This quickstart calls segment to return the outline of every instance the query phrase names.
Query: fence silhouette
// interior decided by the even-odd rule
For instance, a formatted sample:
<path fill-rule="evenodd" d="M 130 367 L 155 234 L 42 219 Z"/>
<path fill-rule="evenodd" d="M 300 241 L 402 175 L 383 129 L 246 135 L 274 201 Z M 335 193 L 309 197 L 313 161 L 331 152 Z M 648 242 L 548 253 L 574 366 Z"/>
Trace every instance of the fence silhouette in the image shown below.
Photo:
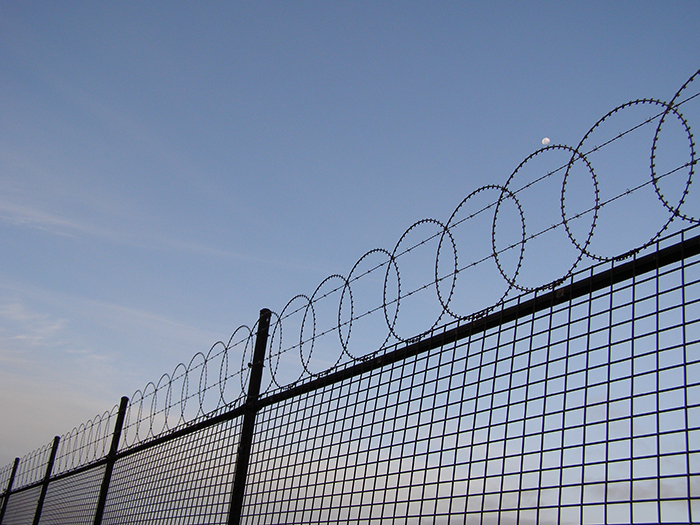
<path fill-rule="evenodd" d="M 700 238 L 698 197 L 690 191 L 696 160 L 690 121 L 697 110 L 699 70 L 666 102 L 645 98 L 620 105 L 596 122 L 576 147 L 552 144 L 527 157 L 502 186 L 484 186 L 463 199 L 445 223 L 431 218 L 413 224 L 391 250 L 377 249 L 364 254 L 346 275 L 329 275 L 311 295 L 296 295 L 278 314 L 263 309 L 255 326 L 238 328 L 227 343 L 219 342 L 99 416 L 0 470 L 0 524 L 469 523 L 686 523 L 700 521 Z M 637 167 L 639 143 L 651 146 L 650 162 Z M 241 356 L 241 366 L 232 366 L 231 357 Z"/>

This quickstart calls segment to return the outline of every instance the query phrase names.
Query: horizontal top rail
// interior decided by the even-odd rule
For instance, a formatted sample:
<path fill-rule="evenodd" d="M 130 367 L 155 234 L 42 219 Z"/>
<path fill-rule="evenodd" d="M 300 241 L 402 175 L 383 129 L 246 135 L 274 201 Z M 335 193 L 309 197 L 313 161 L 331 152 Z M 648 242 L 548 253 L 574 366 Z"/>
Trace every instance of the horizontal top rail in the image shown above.
<path fill-rule="evenodd" d="M 616 284 L 700 253 L 700 234 L 692 238 L 618 265 L 613 262 L 613 267 L 609 269 L 544 293 L 537 294 L 531 299 L 520 302 L 521 296 L 514 300 L 516 304 L 449 329 L 440 332 L 415 342 L 406 344 L 382 355 L 369 356 L 364 360 L 347 368 L 330 373 L 308 382 L 268 396 L 258 402 L 259 407 L 269 406 L 280 402 L 343 380 L 348 379 L 465 338 L 469 336 L 532 314 L 550 307 Z M 602 263 L 596 266 L 606 265 Z"/>

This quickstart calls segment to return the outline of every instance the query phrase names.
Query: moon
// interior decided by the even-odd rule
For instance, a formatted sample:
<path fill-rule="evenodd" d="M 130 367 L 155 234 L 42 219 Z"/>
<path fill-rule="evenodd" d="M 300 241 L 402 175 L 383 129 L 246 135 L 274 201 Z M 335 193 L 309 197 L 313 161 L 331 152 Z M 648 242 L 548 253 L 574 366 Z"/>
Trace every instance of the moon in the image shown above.
<path fill-rule="evenodd" d="M 542 145 L 546 146 L 550 143 L 550 139 L 546 137 L 542 139 Z"/>

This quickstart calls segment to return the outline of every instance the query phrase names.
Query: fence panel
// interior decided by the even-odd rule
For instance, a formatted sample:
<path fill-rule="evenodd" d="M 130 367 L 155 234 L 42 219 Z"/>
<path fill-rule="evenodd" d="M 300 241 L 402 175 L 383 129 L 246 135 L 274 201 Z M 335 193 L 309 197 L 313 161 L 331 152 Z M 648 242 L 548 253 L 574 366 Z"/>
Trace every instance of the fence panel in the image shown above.
<path fill-rule="evenodd" d="M 665 249 L 625 261 L 600 264 L 574 275 L 557 290 L 528 293 L 505 303 L 485 317 L 446 325 L 415 341 L 401 343 L 329 373 L 268 393 L 248 408 L 237 404 L 169 431 L 123 445 L 116 455 L 102 523 L 116 524 L 227 524 L 243 416 L 249 408 L 258 409 L 241 523 L 516 523 L 609 524 L 632 523 L 687 523 L 700 521 L 700 259 L 697 237 L 673 245 L 691 230 L 664 240 Z M 92 464 L 61 468 L 48 484 L 40 524 L 89 524 L 93 521 L 107 462 L 101 447 Z M 2 524 L 33 524 L 52 450 L 49 444 L 19 461 L 11 493 L 3 495 L 6 506 Z M 3 484 L 8 485 L 11 471 L 2 470 Z"/>
<path fill-rule="evenodd" d="M 374 249 L 361 256 L 346 276 L 332 274 L 310 295 L 295 295 L 279 313 L 262 310 L 256 331 L 240 325 L 227 343 L 219 342 L 116 406 L 0 471 L 0 523 L 6 524 L 59 524 L 237 523 L 242 500 L 242 523 L 559 523 L 572 525 L 700 522 L 700 245 L 697 195 L 690 192 L 697 161 L 688 115 L 697 116 L 700 70 L 684 83 L 669 103 L 643 98 L 620 105 L 598 120 L 576 146 L 548 145 L 525 158 L 503 185 L 486 185 L 465 196 L 446 222 L 426 218 L 409 227 L 392 250 Z M 651 160 L 624 152 L 648 144 Z M 620 147 L 619 165 L 602 177 L 608 161 Z"/>
<path fill-rule="evenodd" d="M 7 509 L 3 519 L 2 525 L 32 525 L 35 515 L 42 487 L 38 486 L 27 490 L 12 494 L 8 499 Z"/>
<path fill-rule="evenodd" d="M 49 485 L 41 514 L 40 525 L 92 525 L 94 520 L 100 488 L 106 468 L 102 465 L 67 477 L 52 481 Z"/>
<path fill-rule="evenodd" d="M 16 458 L 14 462 L 0 469 L 0 486 L 3 492 L 0 496 L 0 523 L 2 523 L 8 501 L 7 498 L 7 494 L 11 491 L 18 466 L 19 458 Z"/>
<path fill-rule="evenodd" d="M 240 427 L 240 418 L 214 425 L 143 449 L 119 458 L 114 467 L 102 523 L 119 525 L 159 523 L 178 524 L 189 524 L 204 523 L 213 525 L 226 523 L 234 472 Z"/>
<path fill-rule="evenodd" d="M 551 307 L 403 361 L 267 406 L 259 413 L 243 516 L 245 523 L 462 523 L 557 523 L 568 524 L 700 522 L 700 261 L 694 257 Z"/>

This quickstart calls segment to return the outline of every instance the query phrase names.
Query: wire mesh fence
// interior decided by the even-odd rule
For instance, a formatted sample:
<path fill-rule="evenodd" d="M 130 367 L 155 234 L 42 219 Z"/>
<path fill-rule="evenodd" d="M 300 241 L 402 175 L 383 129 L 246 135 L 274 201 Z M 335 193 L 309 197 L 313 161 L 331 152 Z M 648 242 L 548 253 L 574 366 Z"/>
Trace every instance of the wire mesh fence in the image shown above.
<path fill-rule="evenodd" d="M 246 523 L 465 523 L 613 523 L 687 523 L 700 520 L 700 274 L 698 261 L 685 260 L 520 317 L 460 340 L 265 407 L 259 416 L 245 511 Z M 504 310 L 529 299 L 524 296 L 504 305 Z"/>
<path fill-rule="evenodd" d="M 651 253 L 623 262 L 604 262 L 574 275 L 556 290 L 529 292 L 506 302 L 486 317 L 443 325 L 419 341 L 393 345 L 363 361 L 291 388 L 267 393 L 255 401 L 256 418 L 240 523 L 564 523 L 568 524 L 687 523 L 700 521 L 700 238 L 695 228 L 665 239 Z M 148 523 L 228 523 L 245 404 L 131 446 L 124 440 L 116 455 L 101 523 L 125 524 Z M 60 469 L 45 479 L 50 444 L 20 461 L 10 490 L 3 490 L 3 524 L 35 523 L 37 506 L 44 484 L 47 492 L 37 524 L 93 523 L 109 456 L 70 470 Z M 4 468 L 1 479 L 7 488 L 13 469 Z"/>
<path fill-rule="evenodd" d="M 700 105 L 700 70 L 681 87 L 670 103 L 645 98 L 619 106 L 596 122 L 576 148 L 552 144 L 527 157 L 502 186 L 481 187 L 462 200 L 446 222 L 426 218 L 409 227 L 392 250 L 376 249 L 362 255 L 345 277 L 336 273 L 323 280 L 312 294 L 295 296 L 277 314 L 264 309 L 256 325 L 238 327 L 227 343 L 219 342 L 103 414 L 0 470 L 0 524 L 158 524 L 390 523 L 394 524 L 513 523 L 611 524 L 700 522 L 700 231 L 697 195 L 689 192 L 696 163 L 694 142 L 688 122 Z M 612 147 L 619 148 L 645 130 L 651 143 L 650 174 L 627 164 L 644 156 L 625 153 L 625 165 L 638 180 L 601 179 Z M 478 223 L 491 235 L 474 236 Z M 470 257 L 457 256 L 466 241 Z M 609 235 L 592 234 L 607 225 Z"/>
<path fill-rule="evenodd" d="M 115 525 L 163 523 L 192 523 L 223 524 L 227 523 L 229 501 L 236 459 L 237 441 L 240 429 L 239 421 L 226 422 L 149 447 L 116 461 L 102 523 Z"/>
<path fill-rule="evenodd" d="M 49 484 L 40 519 L 40 523 L 49 525 L 78 524 L 92 524 L 95 516 L 100 487 L 105 474 L 105 467 L 102 465 L 64 478 L 53 481 Z"/>
<path fill-rule="evenodd" d="M 41 487 L 32 487 L 31 489 L 13 494 L 11 498 L 6 495 L 5 508 L 5 514 L 2 521 L 3 525 L 17 525 L 30 524 L 34 523 L 34 519 L 37 511 L 37 506 L 41 490 Z"/>

